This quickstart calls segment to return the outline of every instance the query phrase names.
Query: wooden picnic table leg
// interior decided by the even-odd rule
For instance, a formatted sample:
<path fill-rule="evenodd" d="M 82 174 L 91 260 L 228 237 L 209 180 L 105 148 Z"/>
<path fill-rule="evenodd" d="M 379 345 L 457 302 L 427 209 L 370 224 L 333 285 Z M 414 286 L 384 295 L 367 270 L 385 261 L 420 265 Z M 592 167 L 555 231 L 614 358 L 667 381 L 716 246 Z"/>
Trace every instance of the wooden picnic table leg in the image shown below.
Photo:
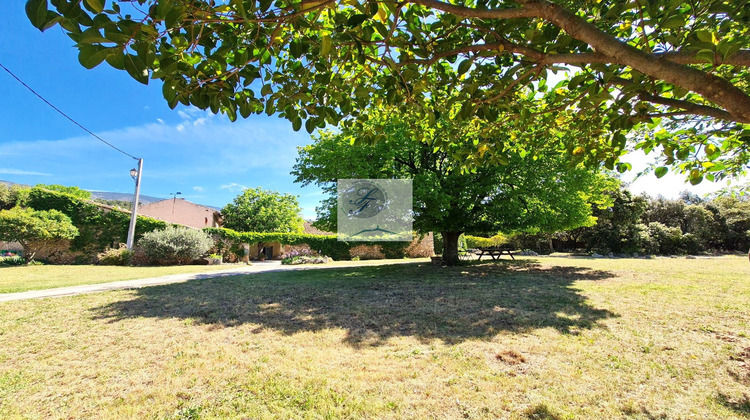
<path fill-rule="evenodd" d="M 480 261 L 482 256 L 484 255 L 483 251 L 480 251 L 480 253 L 477 261 Z"/>
<path fill-rule="evenodd" d="M 510 252 L 512 251 L 507 251 L 508 255 L 513 259 L 511 260 L 515 260 L 515 259 L 512 253 Z"/>

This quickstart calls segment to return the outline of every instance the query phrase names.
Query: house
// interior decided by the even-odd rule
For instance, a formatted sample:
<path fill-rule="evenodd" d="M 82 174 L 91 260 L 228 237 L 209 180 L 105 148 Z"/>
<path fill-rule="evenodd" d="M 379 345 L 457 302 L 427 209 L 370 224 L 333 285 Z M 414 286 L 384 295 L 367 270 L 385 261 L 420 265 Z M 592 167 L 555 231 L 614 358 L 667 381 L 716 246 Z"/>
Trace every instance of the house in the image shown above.
<path fill-rule="evenodd" d="M 196 228 L 215 227 L 219 227 L 221 222 L 220 213 L 217 209 L 193 203 L 183 199 L 177 198 L 173 198 L 142 205 L 139 207 L 138 214 L 171 223 L 183 225 Z"/>

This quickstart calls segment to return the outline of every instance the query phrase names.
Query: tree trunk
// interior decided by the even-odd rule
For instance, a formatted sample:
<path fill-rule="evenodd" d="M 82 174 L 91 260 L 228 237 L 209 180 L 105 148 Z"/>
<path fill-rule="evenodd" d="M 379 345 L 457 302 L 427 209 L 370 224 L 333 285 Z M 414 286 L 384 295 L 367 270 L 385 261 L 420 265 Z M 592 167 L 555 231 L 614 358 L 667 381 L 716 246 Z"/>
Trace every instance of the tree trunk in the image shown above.
<path fill-rule="evenodd" d="M 443 240 L 443 252 L 442 257 L 443 265 L 448 266 L 453 266 L 457 264 L 459 260 L 458 253 L 458 241 L 460 236 L 462 232 L 458 231 L 451 231 L 447 232 L 442 232 Z"/>
<path fill-rule="evenodd" d="M 257 253 L 256 257 L 258 260 L 265 259 L 265 255 L 263 251 L 264 243 L 265 242 L 258 242 L 257 245 Z"/>

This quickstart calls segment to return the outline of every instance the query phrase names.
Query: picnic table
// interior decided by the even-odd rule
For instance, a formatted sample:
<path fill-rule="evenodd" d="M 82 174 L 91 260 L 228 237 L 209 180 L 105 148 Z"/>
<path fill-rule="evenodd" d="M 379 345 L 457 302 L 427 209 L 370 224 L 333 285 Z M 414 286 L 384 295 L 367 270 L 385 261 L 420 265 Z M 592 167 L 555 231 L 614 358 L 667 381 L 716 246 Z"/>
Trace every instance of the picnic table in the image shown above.
<path fill-rule="evenodd" d="M 478 248 L 478 261 L 481 260 L 482 256 L 487 255 L 491 256 L 494 261 L 504 254 L 509 255 L 513 260 L 515 259 L 512 252 L 513 250 L 509 248 L 505 247 L 486 247 L 484 248 Z"/>

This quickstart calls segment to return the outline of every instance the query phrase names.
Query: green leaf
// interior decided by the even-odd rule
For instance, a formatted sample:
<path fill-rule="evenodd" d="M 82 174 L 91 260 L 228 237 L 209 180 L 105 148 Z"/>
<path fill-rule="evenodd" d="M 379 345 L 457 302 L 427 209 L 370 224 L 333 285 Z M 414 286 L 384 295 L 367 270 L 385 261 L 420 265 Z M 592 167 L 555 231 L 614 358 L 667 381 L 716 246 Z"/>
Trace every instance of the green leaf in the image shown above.
<path fill-rule="evenodd" d="M 347 20 L 347 25 L 351 28 L 361 25 L 362 23 L 368 19 L 368 16 L 363 14 L 356 14 L 352 16 Z"/>
<path fill-rule="evenodd" d="M 654 172 L 657 178 L 661 178 L 668 173 L 668 168 L 663 166 L 655 169 L 655 172 Z"/>
<path fill-rule="evenodd" d="M 302 125 L 302 122 L 301 118 L 297 117 L 292 122 L 292 127 L 295 132 L 300 130 Z"/>
<path fill-rule="evenodd" d="M 712 144 L 708 144 L 705 148 L 705 152 L 709 159 L 714 159 L 712 158 L 718 157 L 718 155 L 720 151 L 716 146 Z"/>
<path fill-rule="evenodd" d="M 136 80 L 143 84 L 148 84 L 148 71 L 145 64 L 138 56 L 127 54 L 124 58 L 124 66 L 126 71 Z M 202 109 L 206 109 L 206 106 L 203 106 Z"/>
<path fill-rule="evenodd" d="M 121 70 L 125 70 L 124 60 L 125 54 L 119 49 L 111 51 L 113 52 L 105 58 L 108 64 L 114 68 Z"/>
<path fill-rule="evenodd" d="M 303 46 L 301 41 L 299 40 L 295 40 L 290 43 L 289 48 L 291 55 L 296 59 L 300 58 L 303 53 Z"/>
<path fill-rule="evenodd" d="M 325 35 L 321 37 L 321 41 L 320 54 L 323 56 L 328 56 L 332 48 L 332 40 L 330 36 L 329 35 Z"/>
<path fill-rule="evenodd" d="M 47 0 L 28 0 L 25 6 L 26 13 L 32 25 L 40 29 L 44 28 L 46 22 L 47 16 Z"/>
<path fill-rule="evenodd" d="M 710 31 L 700 30 L 696 31 L 696 35 L 699 40 L 703 42 L 710 43 L 712 43 L 713 37 Z"/>
<path fill-rule="evenodd" d="M 469 70 L 472 65 L 473 61 L 469 59 L 466 59 L 460 63 L 457 69 L 457 74 L 460 75 L 464 74 Z"/>
<path fill-rule="evenodd" d="M 91 69 L 97 66 L 106 59 L 106 57 L 112 53 L 112 49 L 97 45 L 83 45 L 79 47 L 79 54 L 78 58 L 81 65 L 88 69 Z"/>
<path fill-rule="evenodd" d="M 469 119 L 471 116 L 473 111 L 473 107 L 470 101 L 466 100 L 463 104 L 459 113 L 459 116 L 464 120 Z"/>
<path fill-rule="evenodd" d="M 93 28 L 89 28 L 79 35 L 77 41 L 80 44 L 108 43 L 111 41 L 101 35 L 98 29 Z"/>
<path fill-rule="evenodd" d="M 97 13 L 102 13 L 105 4 L 105 0 L 85 0 L 85 2 L 89 9 L 93 12 L 99 14 Z"/>
<path fill-rule="evenodd" d="M 666 20 L 662 21 L 660 27 L 664 29 L 672 29 L 679 28 L 685 25 L 685 20 L 683 16 L 677 15 L 666 19 Z"/>
<path fill-rule="evenodd" d="M 311 134 L 312 134 L 316 127 L 316 125 L 315 121 L 311 118 L 305 121 L 305 127 L 308 133 Z"/>

